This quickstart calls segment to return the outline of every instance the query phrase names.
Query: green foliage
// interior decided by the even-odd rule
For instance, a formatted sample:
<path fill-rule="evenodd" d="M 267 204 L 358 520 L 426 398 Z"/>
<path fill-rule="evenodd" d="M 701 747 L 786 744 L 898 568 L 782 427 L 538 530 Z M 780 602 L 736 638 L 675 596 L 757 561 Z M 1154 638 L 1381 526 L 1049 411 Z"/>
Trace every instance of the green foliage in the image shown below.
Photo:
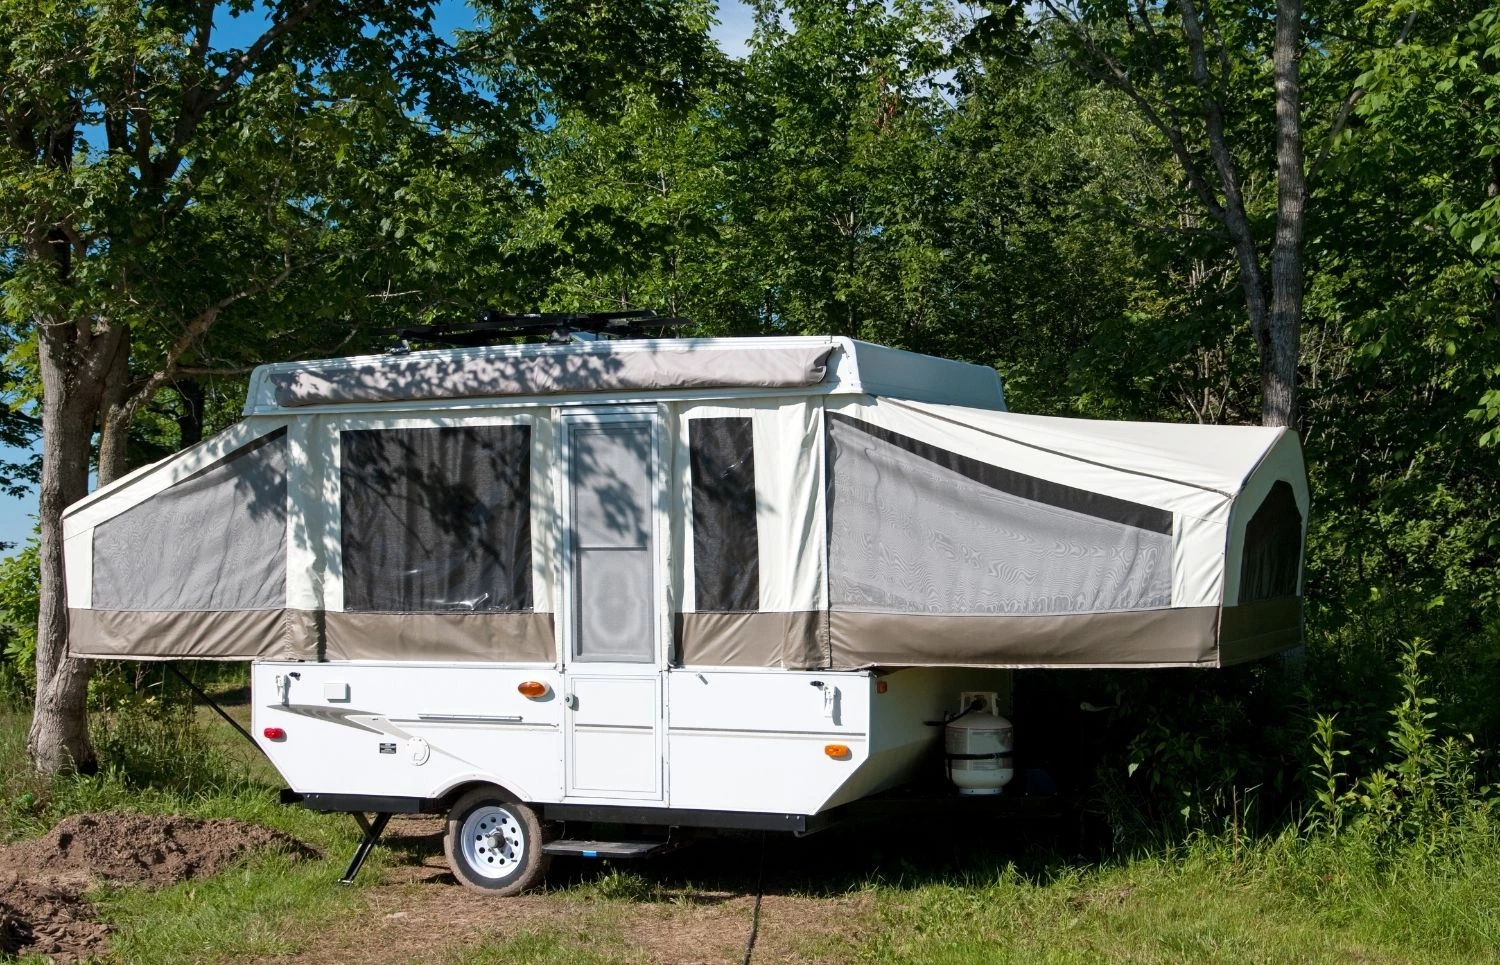
<path fill-rule="evenodd" d="M 1338 747 L 1338 739 L 1349 735 L 1336 728 L 1333 715 L 1322 714 L 1314 718 L 1313 749 L 1316 758 L 1312 768 L 1316 805 L 1309 817 L 1309 828 L 1336 836 L 1343 832 L 1356 833 L 1371 847 L 1424 850 L 1438 856 L 1460 845 L 1475 822 L 1485 822 L 1499 803 L 1490 787 L 1479 784 L 1480 755 L 1470 735 L 1441 737 L 1435 723 L 1437 699 L 1429 695 L 1430 683 L 1419 662 L 1433 654 L 1420 639 L 1407 642 L 1402 648 L 1398 670 L 1399 700 L 1389 712 L 1392 727 L 1387 733 L 1389 757 L 1385 763 L 1351 782 L 1341 767 L 1349 752 Z"/>
<path fill-rule="evenodd" d="M 0 699 L 29 696 L 34 688 L 36 633 L 39 605 L 38 543 L 31 539 L 21 551 L 0 560 Z"/>

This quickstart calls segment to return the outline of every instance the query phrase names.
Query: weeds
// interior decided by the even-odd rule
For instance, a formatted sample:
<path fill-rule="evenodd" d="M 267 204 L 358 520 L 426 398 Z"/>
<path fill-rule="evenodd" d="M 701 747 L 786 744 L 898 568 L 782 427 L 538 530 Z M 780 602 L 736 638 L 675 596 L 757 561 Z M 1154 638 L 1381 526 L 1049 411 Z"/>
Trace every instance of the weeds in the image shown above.
<path fill-rule="evenodd" d="M 1434 859 L 1467 843 L 1473 827 L 1487 827 L 1495 802 L 1489 786 L 1478 783 L 1481 756 L 1470 735 L 1442 737 L 1436 728 L 1436 699 L 1430 695 L 1430 681 L 1422 669 L 1422 661 L 1433 654 L 1420 638 L 1404 643 L 1398 659 L 1397 676 L 1399 699 L 1389 712 L 1392 723 L 1387 735 L 1388 760 L 1354 781 L 1342 768 L 1351 751 L 1337 745 L 1348 734 L 1337 728 L 1335 715 L 1321 714 L 1313 719 L 1311 778 L 1314 800 L 1305 825 L 1309 834 L 1336 837 L 1355 830 L 1366 845 L 1387 852 L 1406 852 L 1415 847 Z"/>

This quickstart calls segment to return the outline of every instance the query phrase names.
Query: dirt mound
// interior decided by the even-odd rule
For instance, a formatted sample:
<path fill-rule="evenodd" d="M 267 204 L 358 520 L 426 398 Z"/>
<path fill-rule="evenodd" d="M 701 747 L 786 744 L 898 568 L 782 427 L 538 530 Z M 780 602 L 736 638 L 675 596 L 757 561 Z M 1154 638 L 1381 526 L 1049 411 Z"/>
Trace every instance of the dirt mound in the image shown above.
<path fill-rule="evenodd" d="M 67 960 L 102 954 L 107 948 L 107 926 L 97 920 L 83 893 L 94 883 L 160 886 L 211 875 L 253 852 L 276 849 L 306 858 L 317 854 L 290 836 L 270 829 L 230 819 L 206 820 L 175 816 L 155 816 L 110 812 L 76 815 L 63 820 L 43 838 L 0 848 L 0 954 L 41 953 Z"/>
<path fill-rule="evenodd" d="M 76 815 L 61 821 L 46 837 L 0 849 L 0 875 L 7 872 L 26 877 L 42 876 L 60 881 L 75 881 L 85 885 L 95 880 L 111 884 L 143 884 L 161 886 L 192 878 L 211 875 L 250 853 L 271 849 L 287 851 L 305 857 L 314 855 L 306 846 L 281 832 L 230 819 L 206 820 L 175 816 L 154 816 L 112 812 Z"/>
<path fill-rule="evenodd" d="M 22 880 L 12 876 L 0 881 L 0 955 L 39 954 L 54 956 L 66 960 L 104 955 L 108 947 L 108 926 L 94 918 L 94 908 L 81 897 L 81 888 L 76 885 Z"/>

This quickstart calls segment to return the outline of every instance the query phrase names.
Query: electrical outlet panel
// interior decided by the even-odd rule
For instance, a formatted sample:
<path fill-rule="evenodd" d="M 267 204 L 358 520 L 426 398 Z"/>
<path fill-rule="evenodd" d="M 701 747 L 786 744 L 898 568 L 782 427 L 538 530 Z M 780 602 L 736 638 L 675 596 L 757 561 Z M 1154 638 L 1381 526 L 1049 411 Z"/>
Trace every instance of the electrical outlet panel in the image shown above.
<path fill-rule="evenodd" d="M 961 692 L 958 709 L 961 712 L 970 708 L 977 700 L 983 704 L 976 712 L 984 713 L 999 716 L 999 709 L 998 694 L 994 692 Z"/>

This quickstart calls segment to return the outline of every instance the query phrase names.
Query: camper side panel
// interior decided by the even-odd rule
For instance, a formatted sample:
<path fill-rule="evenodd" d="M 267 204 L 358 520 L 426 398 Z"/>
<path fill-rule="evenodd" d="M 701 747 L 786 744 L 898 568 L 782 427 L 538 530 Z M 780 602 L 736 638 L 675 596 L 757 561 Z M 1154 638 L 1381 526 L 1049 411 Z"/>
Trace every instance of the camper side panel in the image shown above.
<path fill-rule="evenodd" d="M 525 801 L 556 801 L 562 798 L 563 777 L 561 747 L 562 677 L 550 668 L 516 668 L 419 662 L 306 663 L 266 661 L 253 665 L 252 731 L 261 747 L 292 788 L 300 792 L 438 798 L 454 787 L 471 782 L 495 783 Z M 529 699 L 518 692 L 518 685 L 529 680 L 547 685 L 543 696 Z M 285 739 L 273 741 L 264 737 L 265 727 L 283 728 Z"/>

